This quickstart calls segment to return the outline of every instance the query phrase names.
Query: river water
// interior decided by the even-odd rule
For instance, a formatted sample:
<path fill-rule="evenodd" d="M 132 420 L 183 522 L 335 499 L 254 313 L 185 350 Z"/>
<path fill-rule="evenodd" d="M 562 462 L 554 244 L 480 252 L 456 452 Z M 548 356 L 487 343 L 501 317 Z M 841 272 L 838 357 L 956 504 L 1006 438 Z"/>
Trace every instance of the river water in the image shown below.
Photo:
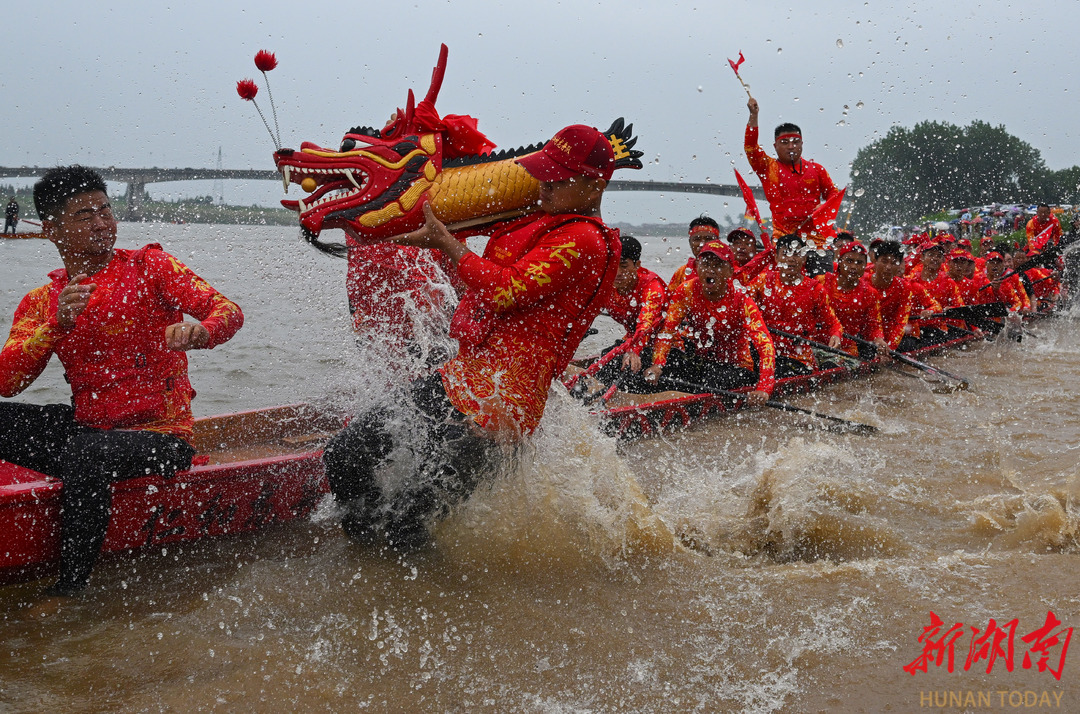
<path fill-rule="evenodd" d="M 1064 636 L 1046 648 L 1046 672 L 1024 656 L 1039 643 L 1022 639 L 1045 624 L 1049 610 L 1062 622 L 1044 638 L 1080 624 L 1080 466 L 1080 333 L 1069 319 L 1040 322 L 1023 344 L 985 344 L 932 361 L 971 379 L 971 391 L 947 393 L 919 380 L 888 372 L 789 401 L 879 426 L 883 433 L 870 437 L 824 433 L 785 413 L 755 411 L 666 436 L 620 445 L 601 435 L 581 408 L 556 391 L 535 440 L 499 477 L 436 531 L 434 547 L 405 559 L 349 543 L 336 525 L 328 502 L 308 520 L 249 535 L 102 559 L 85 601 L 46 621 L 29 620 L 23 607 L 41 590 L 42 582 L 0 588 L 0 711 L 537 711 L 702 711 L 815 712 L 1079 710 L 1078 651 L 1067 651 L 1059 681 Z M 361 404 L 372 397 L 378 365 L 359 355 L 347 326 L 343 261 L 321 256 L 284 228 L 120 224 L 120 248 L 158 241 L 244 308 L 247 324 L 231 343 L 191 358 L 198 416 L 305 400 Z M 8 321 L 20 297 L 59 264 L 53 245 L 43 241 L 2 241 L 0 245 L 0 314 Z M 944 623 L 933 641 L 961 622 L 952 673 L 933 662 L 913 676 L 903 669 L 923 654 L 922 635 L 934 612 Z M 684 238 L 646 239 L 645 265 L 668 277 L 685 257 Z M 967 662 L 974 627 L 982 635 L 992 621 L 1007 634 L 1015 618 L 1014 636 L 998 639 L 1001 654 L 988 674 L 986 656 Z M 22 398 L 37 402 L 64 401 L 68 391 L 53 364 Z M 694 548 L 643 547 L 642 526 L 683 533 Z M 609 335 L 601 334 L 582 350 L 598 347 Z M 1004 656 L 1012 639 L 1012 672 Z"/>

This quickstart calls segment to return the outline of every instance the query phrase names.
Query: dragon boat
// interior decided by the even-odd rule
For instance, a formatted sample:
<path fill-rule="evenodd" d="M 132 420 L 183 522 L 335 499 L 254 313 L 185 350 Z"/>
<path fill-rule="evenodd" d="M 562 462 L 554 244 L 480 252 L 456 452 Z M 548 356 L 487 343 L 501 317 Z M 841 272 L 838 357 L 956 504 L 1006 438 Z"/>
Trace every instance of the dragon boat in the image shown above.
<path fill-rule="evenodd" d="M 624 439 L 632 439 L 682 429 L 702 421 L 738 411 L 745 407 L 741 396 L 753 388 L 746 387 L 723 394 L 694 394 L 677 391 L 668 391 L 652 394 L 616 393 L 602 409 L 594 410 L 594 414 L 600 419 L 605 433 Z M 831 366 L 809 374 L 777 380 L 772 397 L 807 393 L 837 382 L 866 377 L 880 369 L 883 363 L 879 360 L 861 361 L 851 366 Z M 971 333 L 945 342 L 922 347 L 903 354 L 913 358 L 920 358 L 963 347 L 982 339 Z"/>
<path fill-rule="evenodd" d="M 322 447 L 328 437 L 342 427 L 344 421 L 308 405 L 289 405 L 196 419 L 194 441 L 197 452 L 192 467 L 167 480 L 155 474 L 114 483 L 111 516 L 104 546 L 106 552 L 167 545 L 174 542 L 250 531 L 307 516 L 329 490 L 321 463 Z M 0 530 L 5 542 L 0 547 L 0 585 L 46 575 L 59 557 L 59 513 L 62 482 L 43 474 L 0 460 Z"/>

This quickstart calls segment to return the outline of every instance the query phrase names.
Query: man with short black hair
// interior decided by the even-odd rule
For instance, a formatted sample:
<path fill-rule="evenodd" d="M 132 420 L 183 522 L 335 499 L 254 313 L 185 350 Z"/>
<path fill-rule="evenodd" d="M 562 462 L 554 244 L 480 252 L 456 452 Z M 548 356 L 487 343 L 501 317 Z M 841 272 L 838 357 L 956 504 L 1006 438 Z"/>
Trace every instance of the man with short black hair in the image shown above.
<path fill-rule="evenodd" d="M 610 349 L 619 349 L 622 356 L 617 362 L 610 362 L 597 373 L 597 379 L 604 383 L 612 383 L 618 375 L 617 367 L 637 374 L 642 368 L 643 357 L 647 363 L 651 352 L 647 352 L 651 340 L 663 319 L 667 296 L 666 285 L 657 274 L 641 266 L 640 260 L 642 247 L 639 241 L 631 236 L 621 236 L 622 248 L 621 259 L 613 289 L 603 304 L 602 313 L 609 316 L 625 328 L 625 336 Z"/>
<path fill-rule="evenodd" d="M 101 175 L 87 167 L 71 166 L 49 170 L 34 186 L 34 198 L 45 236 L 57 246 L 64 268 L 49 273 L 50 282 L 29 292 L 17 307 L 9 338 L 0 352 L 0 396 L 11 397 L 23 391 L 42 373 L 53 354 L 58 356 L 72 390 L 72 405 L 0 403 L 0 458 L 59 479 L 63 483 L 60 508 L 60 577 L 47 593 L 59 597 L 71 597 L 85 588 L 107 533 L 112 482 L 152 474 L 170 477 L 190 465 L 194 450 L 191 443 L 194 421 L 190 404 L 194 392 L 188 378 L 186 350 L 211 348 L 228 340 L 244 324 L 241 309 L 155 243 L 136 250 L 114 248 L 118 229 Z M 194 316 L 199 322 L 184 321 L 184 313 Z"/>
<path fill-rule="evenodd" d="M 1028 251 L 1034 253 L 1040 252 L 1048 245 L 1057 246 L 1063 234 L 1061 224 L 1057 217 L 1053 215 L 1048 204 L 1040 203 L 1037 207 L 1036 214 L 1026 223 L 1025 230 Z"/>

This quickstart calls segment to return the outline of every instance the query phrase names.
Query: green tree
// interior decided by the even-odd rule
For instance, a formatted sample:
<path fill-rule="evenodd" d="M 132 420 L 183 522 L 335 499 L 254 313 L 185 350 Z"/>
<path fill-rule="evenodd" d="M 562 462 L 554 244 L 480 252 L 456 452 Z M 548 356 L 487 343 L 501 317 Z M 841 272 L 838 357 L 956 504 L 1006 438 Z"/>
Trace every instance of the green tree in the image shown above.
<path fill-rule="evenodd" d="M 949 208 L 962 208 L 994 202 L 1028 202 L 1071 203 L 1080 189 L 1080 166 L 1053 173 L 1048 170 L 1038 150 L 1005 130 L 978 120 L 963 128 L 945 122 L 923 121 L 911 129 L 895 126 L 882 138 L 861 149 L 852 164 L 852 189 L 855 200 L 853 225 L 857 231 L 867 232 L 883 224 L 909 223 L 919 217 Z"/>

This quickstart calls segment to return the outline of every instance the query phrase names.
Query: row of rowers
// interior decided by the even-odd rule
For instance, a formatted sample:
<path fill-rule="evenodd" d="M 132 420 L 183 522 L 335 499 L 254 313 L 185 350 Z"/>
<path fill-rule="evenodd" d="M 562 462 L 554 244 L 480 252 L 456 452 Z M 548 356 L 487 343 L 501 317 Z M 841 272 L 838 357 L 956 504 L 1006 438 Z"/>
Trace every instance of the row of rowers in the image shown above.
<path fill-rule="evenodd" d="M 627 334 L 604 353 L 609 360 L 595 375 L 598 381 L 632 392 L 646 393 L 669 390 L 709 392 L 751 386 L 751 403 L 766 401 L 777 379 L 808 374 L 823 367 L 810 344 L 778 334 L 785 333 L 833 347 L 866 359 L 881 347 L 906 351 L 978 330 L 979 326 L 938 316 L 946 308 L 1003 301 L 1014 312 L 1031 311 L 1038 300 L 1054 300 L 1058 289 L 1057 274 L 1037 267 L 1023 276 L 1035 292 L 1032 297 L 1017 274 L 1008 275 L 1014 257 L 1007 249 L 988 250 L 978 259 L 964 245 L 956 246 L 951 235 L 922 244 L 908 264 L 900 242 L 874 240 L 868 248 L 846 232 L 837 237 L 833 270 L 811 278 L 806 272 L 807 244 L 797 235 L 778 236 L 771 249 L 757 251 L 755 235 L 745 229 L 735 229 L 722 241 L 717 223 L 704 215 L 690 223 L 689 240 L 693 256 L 666 284 L 661 277 L 641 266 L 641 243 L 630 236 L 623 237 L 622 259 L 613 292 L 603 311 L 623 326 Z"/>

